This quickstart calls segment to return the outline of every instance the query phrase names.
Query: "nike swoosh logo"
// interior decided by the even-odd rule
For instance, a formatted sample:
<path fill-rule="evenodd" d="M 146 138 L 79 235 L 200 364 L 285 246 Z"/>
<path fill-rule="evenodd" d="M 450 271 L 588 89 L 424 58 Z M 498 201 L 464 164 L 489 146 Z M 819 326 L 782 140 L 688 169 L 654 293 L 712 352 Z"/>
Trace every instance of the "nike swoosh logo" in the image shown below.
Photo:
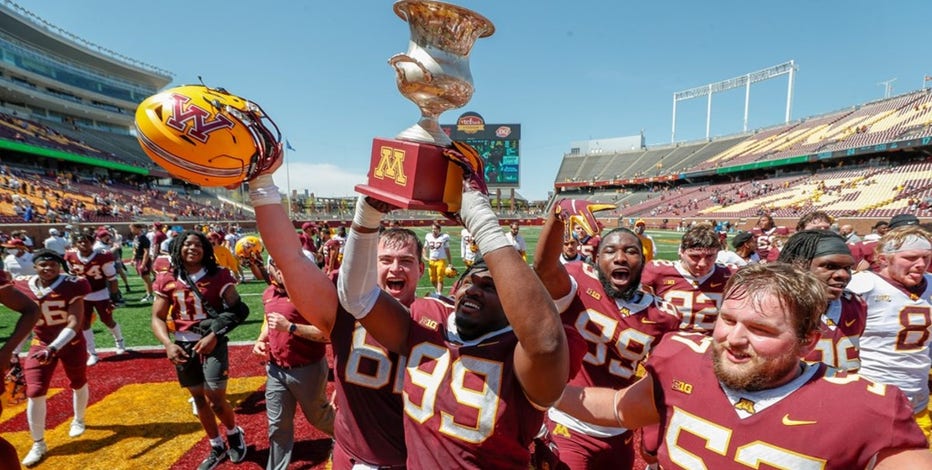
<path fill-rule="evenodd" d="M 655 324 L 658 322 L 650 320 L 646 318 L 641 318 L 640 321 L 644 324 Z"/>
<path fill-rule="evenodd" d="M 715 288 L 720 287 L 725 283 L 721 283 L 721 282 L 719 283 L 710 283 L 710 288 Z"/>
<path fill-rule="evenodd" d="M 851 319 L 850 321 L 846 321 L 845 324 L 846 327 L 849 327 L 853 325 L 856 321 L 856 319 Z"/>
<path fill-rule="evenodd" d="M 782 424 L 786 426 L 795 426 L 815 424 L 817 423 L 817 421 L 801 420 L 794 420 L 790 418 L 788 413 L 782 417 Z"/>

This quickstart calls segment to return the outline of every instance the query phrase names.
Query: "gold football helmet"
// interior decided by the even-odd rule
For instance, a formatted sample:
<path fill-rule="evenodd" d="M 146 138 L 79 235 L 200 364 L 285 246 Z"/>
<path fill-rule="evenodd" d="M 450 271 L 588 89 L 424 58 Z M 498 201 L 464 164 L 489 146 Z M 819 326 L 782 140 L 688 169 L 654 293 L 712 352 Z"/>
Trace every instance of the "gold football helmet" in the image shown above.
<path fill-rule="evenodd" d="M 444 271 L 444 275 L 448 278 L 454 278 L 458 276 L 459 274 L 457 269 L 451 265 L 452 266 L 447 266 Z"/>
<path fill-rule="evenodd" d="M 163 91 L 146 99 L 138 106 L 135 117 L 137 137 L 144 152 L 156 163 L 174 176 L 193 184 L 210 187 L 237 185 L 252 178 L 258 173 L 273 166 L 283 155 L 280 131 L 275 124 L 257 104 L 229 93 L 221 88 L 209 88 L 203 85 L 187 85 Z"/>
<path fill-rule="evenodd" d="M 235 243 L 234 251 L 236 256 L 243 259 L 260 258 L 262 252 L 264 248 L 261 240 L 255 236 L 250 235 L 241 238 Z"/>

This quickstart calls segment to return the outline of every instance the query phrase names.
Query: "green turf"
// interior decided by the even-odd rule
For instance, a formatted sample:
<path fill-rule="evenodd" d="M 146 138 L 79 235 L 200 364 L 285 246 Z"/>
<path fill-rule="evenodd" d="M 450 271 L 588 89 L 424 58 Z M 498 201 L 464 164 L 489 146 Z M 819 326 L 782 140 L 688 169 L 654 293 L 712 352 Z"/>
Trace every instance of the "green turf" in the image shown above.
<path fill-rule="evenodd" d="M 132 292 L 123 296 L 127 301 L 126 306 L 119 308 L 115 311 L 115 318 L 120 324 L 128 347 L 158 344 L 150 329 L 151 305 L 137 302 L 144 294 L 143 284 L 140 278 L 134 274 L 130 268 L 130 285 Z M 262 310 L 261 295 L 266 286 L 263 282 L 251 281 L 237 286 L 237 290 L 250 308 L 250 319 L 230 334 L 230 338 L 235 341 L 255 340 L 262 322 Z M 675 259 L 681 233 L 669 231 L 649 231 L 657 246 L 658 259 Z M 4 342 L 12 332 L 17 315 L 0 305 L 0 343 Z M 451 237 L 451 252 L 455 266 L 461 271 L 464 266 L 459 255 L 460 247 L 460 228 L 449 227 L 444 229 Z M 114 346 L 113 339 L 106 327 L 98 320 L 93 327 L 98 348 L 109 348 Z M 540 228 L 525 226 L 520 229 L 528 246 L 528 262 L 533 263 L 533 251 L 539 238 Z M 418 294 L 423 295 L 433 291 L 429 281 L 425 275 L 419 283 Z M 428 227 L 414 230 L 422 237 L 429 231 Z M 450 281 L 445 286 L 449 287 Z"/>

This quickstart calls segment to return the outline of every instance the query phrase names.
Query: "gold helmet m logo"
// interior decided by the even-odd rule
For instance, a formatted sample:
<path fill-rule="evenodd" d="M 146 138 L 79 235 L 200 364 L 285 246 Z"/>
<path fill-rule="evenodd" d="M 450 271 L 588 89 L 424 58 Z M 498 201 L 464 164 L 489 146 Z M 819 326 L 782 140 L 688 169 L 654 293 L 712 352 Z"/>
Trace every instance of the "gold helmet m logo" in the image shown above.
<path fill-rule="evenodd" d="M 373 176 L 378 179 L 390 179 L 395 181 L 395 183 L 401 186 L 406 186 L 408 177 L 404 174 L 404 169 L 403 165 L 405 157 L 405 151 L 387 146 L 382 146 L 380 150 L 380 159 L 376 167 L 373 172 Z"/>

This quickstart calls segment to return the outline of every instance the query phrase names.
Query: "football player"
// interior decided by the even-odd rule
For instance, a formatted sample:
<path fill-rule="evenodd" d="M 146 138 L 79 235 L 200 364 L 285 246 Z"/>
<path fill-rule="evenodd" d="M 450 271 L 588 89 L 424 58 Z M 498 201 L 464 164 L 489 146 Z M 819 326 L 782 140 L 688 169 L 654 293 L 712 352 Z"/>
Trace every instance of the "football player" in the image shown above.
<path fill-rule="evenodd" d="M 423 258 L 428 267 L 428 272 L 432 286 L 434 286 L 436 294 L 442 295 L 444 287 L 444 276 L 446 265 L 452 265 L 452 259 L 449 245 L 450 243 L 450 237 L 447 233 L 442 233 L 442 228 L 440 224 L 436 222 L 431 226 L 431 232 L 425 235 L 423 254 Z"/>
<path fill-rule="evenodd" d="M 755 237 L 757 248 L 757 253 L 760 259 L 760 263 L 772 262 L 776 260 L 779 254 L 779 247 L 780 239 L 789 235 L 788 229 L 783 226 L 776 226 L 772 217 L 768 213 L 759 217 L 757 224 L 750 232 Z"/>
<path fill-rule="evenodd" d="M 843 238 L 833 232 L 826 230 L 805 230 L 792 235 L 780 253 L 778 261 L 793 264 L 802 269 L 809 271 L 823 283 L 829 303 L 821 318 L 821 337 L 813 350 L 805 359 L 811 362 L 822 362 L 831 367 L 855 373 L 860 368 L 859 351 L 860 337 L 864 330 L 866 319 L 866 305 L 862 298 L 846 289 L 852 277 L 851 272 L 855 264 L 855 260 Z"/>
<path fill-rule="evenodd" d="M 71 274 L 86 279 L 92 289 L 84 298 L 84 318 L 82 328 L 87 345 L 88 355 L 87 366 L 93 366 L 99 361 L 92 324 L 95 311 L 110 331 L 115 341 L 116 354 L 120 355 L 126 352 L 121 328 L 113 316 L 114 307 L 121 299 L 113 256 L 109 251 L 98 251 L 93 249 L 94 237 L 93 232 L 87 228 L 74 230 L 71 235 L 72 248 L 66 251 L 64 258 L 70 267 Z"/>
<path fill-rule="evenodd" d="M 368 266 L 376 254 L 381 212 L 360 196 L 338 284 L 341 304 L 385 347 L 408 357 L 404 382 L 405 441 L 408 453 L 408 468 L 441 468 L 454 464 L 460 468 L 527 468 L 530 461 L 529 446 L 543 422 L 545 411 L 561 394 L 569 374 L 571 359 L 566 334 L 549 294 L 503 233 L 487 197 L 465 184 L 460 214 L 484 257 L 465 270 L 455 292 L 455 307 L 436 302 L 410 312 L 389 296 L 382 295 Z"/>
<path fill-rule="evenodd" d="M 63 274 L 65 262 L 61 255 L 51 250 L 43 249 L 35 251 L 33 258 L 37 275 L 16 278 L 15 287 L 37 304 L 42 315 L 33 331 L 34 335 L 24 367 L 27 386 L 27 420 L 34 444 L 21 463 L 28 467 L 39 463 L 47 455 L 47 446 L 44 440 L 46 415 L 46 397 L 56 365 L 61 361 L 73 392 L 74 415 L 69 432 L 69 437 L 78 437 L 85 432 L 85 413 L 89 396 L 87 380 L 87 354 L 84 336 L 77 333 L 84 318 L 84 296 L 91 290 L 87 280 Z"/>
<path fill-rule="evenodd" d="M 663 438 L 658 457 L 662 468 L 794 468 L 844 469 L 861 468 L 890 469 L 931 469 L 932 461 L 925 438 L 913 420 L 911 408 L 900 390 L 818 364 L 801 361 L 816 347 L 820 321 L 826 302 L 825 288 L 813 275 L 791 265 L 777 263 L 751 266 L 738 270 L 727 284 L 720 314 L 711 337 L 694 333 L 679 333 L 668 338 L 652 352 L 645 377 L 625 389 L 568 387 L 561 402 L 569 414 L 603 426 L 639 427 L 659 422 Z"/>
<path fill-rule="evenodd" d="M 202 232 L 185 231 L 173 242 L 171 255 L 171 270 L 159 274 L 154 284 L 155 298 L 152 308 L 152 330 L 157 339 L 163 344 L 168 358 L 174 365 L 181 386 L 186 388 L 194 399 L 198 417 L 211 445 L 211 452 L 200 465 L 199 470 L 212 469 L 228 456 L 232 462 L 239 463 L 245 459 L 247 448 L 243 431 L 236 423 L 235 413 L 226 398 L 229 363 L 226 334 L 248 317 L 249 309 L 240 298 L 235 287 L 236 282 L 229 270 L 217 266 L 210 242 Z M 170 337 L 167 322 L 169 313 L 175 325 L 174 338 Z M 229 447 L 224 442 L 217 424 L 218 417 L 225 429 Z"/>
<path fill-rule="evenodd" d="M 143 281 L 146 293 L 140 301 L 144 303 L 153 301 L 152 281 L 152 261 L 154 257 L 150 241 L 145 232 L 146 225 L 136 223 L 129 226 L 134 237 L 133 244 L 133 260 L 137 273 Z"/>
<path fill-rule="evenodd" d="M 867 303 L 867 321 L 860 343 L 861 375 L 881 383 L 895 385 L 905 392 L 911 403 L 917 420 L 928 437 L 932 431 L 932 424 L 927 407 L 929 400 L 928 376 L 930 371 L 929 343 L 932 321 L 932 275 L 925 272 L 932 261 L 932 235 L 916 224 L 891 229 L 878 241 L 877 260 L 881 267 L 880 272 L 862 271 L 853 276 L 848 288 L 862 296 Z"/>
<path fill-rule="evenodd" d="M 114 259 L 114 266 L 118 274 L 123 281 L 126 293 L 130 293 L 131 289 L 129 285 L 125 266 L 122 259 L 122 236 L 114 229 L 112 234 L 109 228 L 99 227 L 95 233 L 96 240 L 92 248 L 97 251 L 106 251 L 110 252 Z"/>
<path fill-rule="evenodd" d="M 565 200 L 555 205 L 543 228 L 535 254 L 535 269 L 562 313 L 562 322 L 577 331 L 588 344 L 588 353 L 584 356 L 581 370 L 568 383 L 579 386 L 623 387 L 634 383 L 639 365 L 664 334 L 679 329 L 680 319 L 674 306 L 640 289 L 640 282 L 645 256 L 639 235 L 625 228 L 617 228 L 604 233 L 592 264 L 580 263 L 561 264 L 558 259 L 562 241 L 567 239 L 565 224 L 575 216 L 574 210 L 590 210 L 570 200 Z M 601 426 L 567 414 L 558 401 L 549 413 L 552 438 L 558 447 L 561 463 L 572 469 L 597 468 L 630 468 L 634 460 L 633 435 L 630 429 L 619 426 Z"/>
<path fill-rule="evenodd" d="M 290 292 L 290 299 L 306 319 L 330 339 L 335 360 L 334 369 L 337 412 L 334 427 L 335 440 L 332 467 L 336 470 L 349 470 L 355 466 L 362 468 L 404 468 L 407 456 L 404 437 L 401 391 L 404 375 L 404 358 L 384 347 L 352 316 L 339 306 L 335 287 L 326 274 L 307 258 L 299 256 L 301 246 L 297 236 L 283 236 L 291 225 L 270 173 L 250 182 L 250 199 L 256 210 L 258 228 L 261 233 L 275 236 L 275 243 L 269 243 L 268 250 L 282 273 L 283 281 L 298 279 L 301 287 Z M 416 286 L 425 269 L 421 256 L 423 247 L 418 236 L 409 229 L 389 228 L 379 235 L 377 252 L 371 259 L 379 288 L 406 307 L 437 300 L 417 297 Z M 320 233 L 329 238 L 329 229 L 322 223 Z"/>
<path fill-rule="evenodd" d="M 10 335 L 0 348 L 0 414 L 2 414 L 3 402 L 8 397 L 4 390 L 7 375 L 11 368 L 12 362 L 17 353 L 17 346 L 26 339 L 40 317 L 38 306 L 27 296 L 15 288 L 10 280 L 4 275 L 0 275 L 0 303 L 20 315 Z M 0 436 L 0 468 L 19 468 L 17 452 L 11 444 Z M 8 386 L 13 387 L 14 383 Z"/>
<path fill-rule="evenodd" d="M 682 238 L 678 252 L 680 260 L 676 261 L 656 260 L 646 263 L 641 280 L 641 286 L 675 306 L 681 318 L 681 329 L 702 332 L 710 332 L 714 325 L 725 284 L 735 269 L 715 262 L 721 247 L 719 237 L 712 226 L 707 224 L 696 224 L 685 232 Z"/>

